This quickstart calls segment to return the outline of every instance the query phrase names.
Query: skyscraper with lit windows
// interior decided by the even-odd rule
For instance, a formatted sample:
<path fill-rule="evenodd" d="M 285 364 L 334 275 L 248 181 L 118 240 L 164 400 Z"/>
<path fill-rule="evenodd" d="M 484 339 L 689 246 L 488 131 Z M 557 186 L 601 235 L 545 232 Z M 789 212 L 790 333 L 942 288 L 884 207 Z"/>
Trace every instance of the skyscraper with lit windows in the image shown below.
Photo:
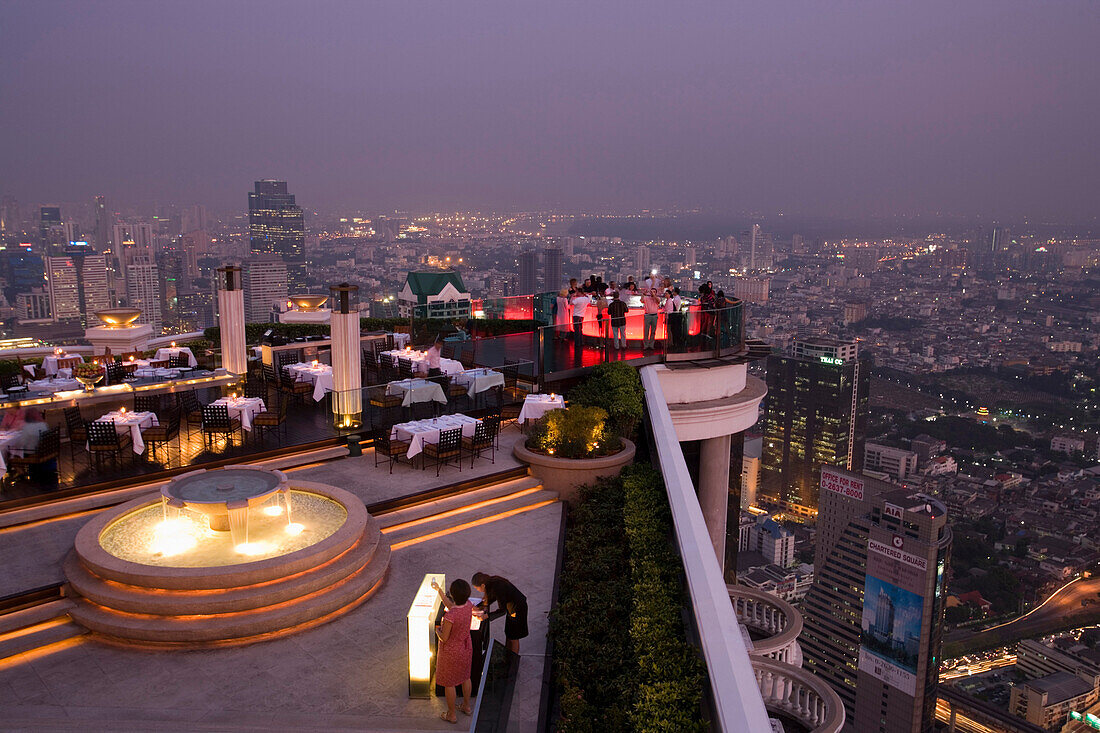
<path fill-rule="evenodd" d="M 823 338 L 804 338 L 795 341 L 790 355 L 770 355 L 767 366 L 768 394 L 764 416 L 764 436 L 762 454 L 762 495 L 794 515 L 812 517 L 816 515 L 818 502 L 818 472 L 822 466 L 835 466 L 852 470 L 861 469 L 869 399 L 870 360 L 859 354 L 858 342 Z"/>
<path fill-rule="evenodd" d="M 249 227 L 251 251 L 253 255 L 274 254 L 286 262 L 289 285 L 292 292 L 301 289 L 304 285 L 305 274 L 304 251 L 304 216 L 301 207 L 296 204 L 295 196 L 287 192 L 287 182 L 265 179 L 254 183 L 254 191 L 249 193 Z"/>

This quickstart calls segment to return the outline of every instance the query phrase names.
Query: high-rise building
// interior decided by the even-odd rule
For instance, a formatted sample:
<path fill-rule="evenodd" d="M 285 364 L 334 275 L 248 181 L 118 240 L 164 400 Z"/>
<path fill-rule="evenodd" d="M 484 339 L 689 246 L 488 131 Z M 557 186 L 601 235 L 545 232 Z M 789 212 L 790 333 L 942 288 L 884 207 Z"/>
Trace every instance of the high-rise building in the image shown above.
<path fill-rule="evenodd" d="M 770 278 L 762 277 L 739 277 L 734 280 L 734 296 L 748 303 L 758 304 L 762 304 L 767 302 L 769 294 L 770 282 Z"/>
<path fill-rule="evenodd" d="M 544 261 L 543 270 L 543 291 L 556 292 L 566 284 L 563 279 L 563 252 L 560 248 L 554 247 L 548 247 L 544 249 L 543 257 Z"/>
<path fill-rule="evenodd" d="M 19 205 L 17 200 L 14 196 L 6 195 L 0 201 L 0 232 L 10 234 L 16 234 L 22 231 L 22 219 Z"/>
<path fill-rule="evenodd" d="M 154 231 L 151 223 L 145 222 L 128 222 L 112 224 L 111 235 L 112 253 L 124 269 L 134 254 L 148 254 L 153 251 L 155 244 Z"/>
<path fill-rule="evenodd" d="M 938 666 L 943 622 L 945 574 L 952 538 L 943 504 L 931 497 L 843 469 L 825 468 L 821 472 L 813 584 L 803 604 L 804 630 L 800 638 L 806 670 L 828 681 L 844 702 L 848 722 L 855 733 L 930 733 L 934 727 Z"/>
<path fill-rule="evenodd" d="M 294 195 L 288 194 L 286 181 L 265 179 L 254 183 L 254 191 L 249 193 L 249 230 L 252 255 L 269 254 L 278 256 L 286 263 L 290 287 L 296 290 L 303 288 L 305 277 L 304 250 L 304 216 L 301 207 L 296 204 Z"/>
<path fill-rule="evenodd" d="M 818 500 L 818 471 L 823 466 L 836 466 L 853 470 L 861 469 L 868 409 L 870 361 L 859 354 L 858 342 L 821 338 L 795 339 L 791 355 L 770 355 L 767 366 L 768 396 L 766 402 L 762 459 L 763 479 L 760 493 L 795 515 L 810 517 L 816 515 Z"/>
<path fill-rule="evenodd" d="M 243 265 L 242 279 L 244 294 L 246 323 L 261 323 L 271 321 L 273 307 L 286 302 L 289 294 L 288 283 L 288 264 L 275 255 L 262 255 L 247 260 Z"/>
<path fill-rule="evenodd" d="M 756 270 L 758 266 L 757 255 L 758 240 L 760 239 L 761 228 L 759 224 L 753 224 L 749 233 L 750 242 L 748 266 L 749 271 Z"/>
<path fill-rule="evenodd" d="M 139 255 L 134 257 L 132 262 L 126 266 L 126 286 L 127 302 L 131 307 L 140 308 L 142 313 L 137 322 L 152 325 L 154 335 L 160 332 L 163 322 L 162 305 L 163 295 L 159 269 L 153 258 L 148 255 Z"/>
<path fill-rule="evenodd" d="M 634 262 L 636 271 L 642 276 L 649 274 L 651 266 L 650 250 L 647 245 L 639 245 L 636 249 Z"/>
<path fill-rule="evenodd" d="M 94 200 L 95 225 L 94 236 L 94 244 L 97 251 L 101 253 L 108 252 L 110 248 L 110 243 L 112 231 L 114 224 L 113 217 L 109 211 L 107 206 L 107 202 L 105 196 L 96 196 Z"/>
<path fill-rule="evenodd" d="M 69 256 L 46 257 L 47 291 L 49 295 L 51 313 L 54 321 L 78 321 L 86 326 L 95 312 L 110 307 L 106 255 L 71 254 Z"/>
<path fill-rule="evenodd" d="M 197 231 L 206 231 L 208 228 L 206 207 L 196 204 L 182 210 L 180 217 L 180 229 L 181 233 L 185 233 Z"/>
<path fill-rule="evenodd" d="M 60 207 L 52 206 L 40 206 L 39 235 L 40 245 L 44 248 L 51 248 L 64 247 L 70 240 L 72 232 L 71 227 L 67 230 L 61 216 Z"/>
<path fill-rule="evenodd" d="M 521 252 L 519 258 L 519 288 L 522 294 L 527 295 L 539 292 L 538 281 L 538 253 L 533 250 Z"/>
<path fill-rule="evenodd" d="M 43 288 L 39 287 L 29 292 L 21 292 L 17 295 L 15 309 L 17 319 L 25 321 L 45 320 L 50 318 L 50 306 L 49 295 Z"/>
<path fill-rule="evenodd" d="M 693 268 L 697 265 L 697 253 L 695 247 L 689 246 L 684 247 L 684 263 L 686 267 Z"/>

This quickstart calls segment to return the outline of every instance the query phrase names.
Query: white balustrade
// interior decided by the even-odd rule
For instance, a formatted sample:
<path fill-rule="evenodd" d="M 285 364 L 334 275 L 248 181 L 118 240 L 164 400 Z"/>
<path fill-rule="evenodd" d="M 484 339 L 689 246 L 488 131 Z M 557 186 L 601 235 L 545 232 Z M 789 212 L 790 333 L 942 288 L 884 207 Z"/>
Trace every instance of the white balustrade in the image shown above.
<path fill-rule="evenodd" d="M 799 668 L 772 660 L 755 657 L 753 661 L 754 674 L 769 713 L 789 716 L 809 728 L 812 733 L 836 733 L 842 729 L 844 721 L 844 709 L 839 696 L 823 681 Z"/>

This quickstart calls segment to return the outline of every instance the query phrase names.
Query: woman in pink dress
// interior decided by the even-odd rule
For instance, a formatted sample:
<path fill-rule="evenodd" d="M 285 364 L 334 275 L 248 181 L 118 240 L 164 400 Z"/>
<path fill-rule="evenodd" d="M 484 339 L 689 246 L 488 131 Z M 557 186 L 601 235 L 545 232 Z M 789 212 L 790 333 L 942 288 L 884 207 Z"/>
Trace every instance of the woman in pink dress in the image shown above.
<path fill-rule="evenodd" d="M 457 686 L 462 686 L 464 703 L 460 710 L 470 716 L 472 648 L 470 630 L 473 608 L 469 601 L 471 586 L 461 578 L 451 582 L 449 598 L 433 580 L 432 585 L 439 594 L 447 610 L 440 626 L 435 629 L 438 641 L 436 670 L 435 675 L 437 684 L 445 688 L 447 711 L 441 714 L 441 719 L 451 723 L 457 723 L 456 706 Z"/>

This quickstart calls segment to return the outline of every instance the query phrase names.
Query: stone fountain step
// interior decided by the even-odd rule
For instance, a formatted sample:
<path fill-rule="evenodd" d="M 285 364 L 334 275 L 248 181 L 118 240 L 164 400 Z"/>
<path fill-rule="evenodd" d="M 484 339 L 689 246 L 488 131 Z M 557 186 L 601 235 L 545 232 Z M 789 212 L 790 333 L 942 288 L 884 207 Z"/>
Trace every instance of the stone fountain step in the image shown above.
<path fill-rule="evenodd" d="M 389 566 L 389 545 L 381 544 L 371 562 L 359 571 L 335 584 L 306 596 L 272 606 L 238 612 L 206 615 L 154 616 L 122 612 L 78 598 L 72 615 L 79 623 L 96 633 L 122 641 L 154 646 L 178 646 L 215 645 L 261 641 L 329 620 L 364 601 L 377 590 Z"/>
<path fill-rule="evenodd" d="M 52 601 L 13 612 L 0 615 L 0 635 L 22 628 L 67 615 L 73 607 L 73 601 L 66 599 Z"/>
<path fill-rule="evenodd" d="M 7 659 L 26 652 L 82 635 L 87 633 L 86 629 L 74 623 L 66 617 L 58 617 L 11 632 L 12 636 L 0 636 L 0 661 Z"/>
<path fill-rule="evenodd" d="M 474 504 L 510 495 L 523 490 L 540 486 L 538 479 L 527 476 L 489 485 L 485 487 L 386 513 L 377 517 L 384 531 L 391 527 Z"/>
<path fill-rule="evenodd" d="M 101 605 L 124 612 L 169 615 L 213 614 L 245 611 L 288 601 L 319 591 L 361 570 L 373 561 L 380 545 L 387 542 L 381 538 L 377 522 L 371 520 L 367 526 L 367 530 L 352 547 L 327 563 L 290 577 L 264 583 L 217 590 L 184 590 L 149 588 L 106 581 L 85 568 L 73 553 L 65 559 L 64 571 L 76 593 Z"/>
<path fill-rule="evenodd" d="M 392 526 L 383 532 L 392 547 L 396 549 L 428 539 L 437 534 L 458 531 L 490 521 L 557 502 L 559 498 L 557 493 L 544 489 L 539 485 L 516 491 L 505 496 L 494 499 L 487 503 L 478 503 L 447 512 L 427 517 L 412 524 Z"/>

